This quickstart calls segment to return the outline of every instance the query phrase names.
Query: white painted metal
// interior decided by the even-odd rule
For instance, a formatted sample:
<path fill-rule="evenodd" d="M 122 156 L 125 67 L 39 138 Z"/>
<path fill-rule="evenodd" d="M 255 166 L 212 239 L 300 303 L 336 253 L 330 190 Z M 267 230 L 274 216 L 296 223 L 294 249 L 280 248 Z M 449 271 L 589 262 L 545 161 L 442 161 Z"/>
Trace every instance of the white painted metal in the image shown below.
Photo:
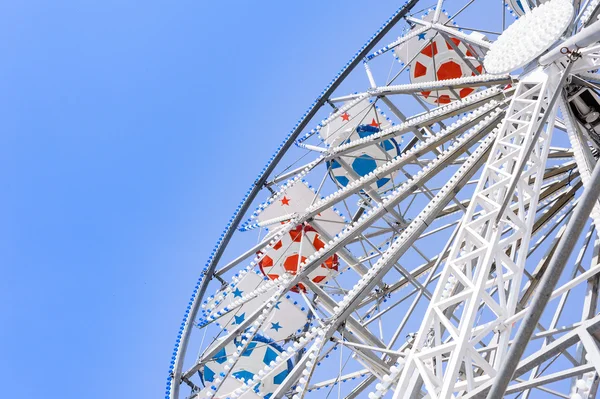
<path fill-rule="evenodd" d="M 278 343 L 284 351 L 259 373 L 239 379 L 231 398 L 261 398 L 265 392 L 255 391 L 256 383 L 277 386 L 271 397 L 305 398 L 330 396 L 378 399 L 393 392 L 394 398 L 429 398 L 476 397 L 490 387 L 512 342 L 513 324 L 521 321 L 561 235 L 583 185 L 587 186 L 596 159 L 562 96 L 560 118 L 550 103 L 566 59 L 559 48 L 587 44 L 571 73 L 593 89 L 599 82 L 600 49 L 595 22 L 589 19 L 597 10 L 597 1 L 573 2 L 574 10 L 589 27 L 571 25 L 557 47 L 522 70 L 499 76 L 473 70 L 470 59 L 480 62 L 492 43 L 478 32 L 491 31 L 475 24 L 472 35 L 460 30 L 441 13 L 444 6 L 453 19 L 476 4 L 488 5 L 487 0 L 466 0 L 461 6 L 439 0 L 427 19 L 407 12 L 404 37 L 377 35 L 386 44 L 377 51 L 373 42 L 352 65 L 363 62 L 361 85 L 346 91 L 328 90 L 317 106 L 333 107 L 326 112 L 310 111 L 313 127 L 309 130 L 307 119 L 295 132 L 298 149 L 285 148 L 276 158 L 287 161 L 280 169 L 260 177 L 252 194 L 267 200 L 243 226 L 238 215 L 231 226 L 252 239 L 231 245 L 227 264 L 218 261 L 224 251 L 220 246 L 200 290 L 202 298 L 208 283 L 217 290 L 213 297 L 203 298 L 202 317 L 195 316 L 199 298 L 194 294 L 183 325 L 183 344 L 178 337 L 166 398 L 180 398 L 180 386 L 188 385 L 191 398 L 220 397 L 220 388 L 231 379 L 254 338 L 268 332 L 277 305 L 283 300 L 314 323 L 287 334 Z M 596 344 L 600 324 L 593 315 L 598 299 L 599 263 L 588 263 L 589 232 L 569 279 L 563 280 L 549 297 L 561 298 L 548 326 L 541 324 L 531 339 L 534 355 L 522 361 L 507 394 L 519 393 L 530 399 L 538 392 L 561 397 L 595 395 L 600 352 Z M 474 54 L 457 53 L 470 69 L 461 78 L 437 80 L 416 84 L 399 84 L 408 66 L 399 66 L 390 49 L 431 32 L 457 48 L 454 39 L 471 44 Z M 322 237 L 322 247 L 304 259 L 295 259 L 296 272 L 269 278 L 237 293 L 238 283 L 282 242 L 281 238 L 306 222 Z M 375 119 L 368 134 L 335 144 L 321 141 L 320 136 L 354 113 L 357 104 L 385 108 L 392 117 L 377 132 Z M 276 201 L 289 201 L 303 179 L 316 186 L 283 214 L 257 216 Z M 561 326 L 569 297 L 586 288 L 584 318 Z M 333 275 L 328 283 L 312 281 L 306 277 L 332 255 L 340 257 L 340 275 Z M 418 98 L 423 91 L 449 90 L 459 100 L 433 107 Z M 382 156 L 374 168 L 358 173 L 352 156 L 364 148 Z M 226 355 L 225 373 L 213 376 L 204 370 L 205 364 L 226 349 L 235 351 Z M 336 162 L 344 169 L 348 184 L 331 183 L 326 165 Z M 391 138 L 401 142 L 405 136 L 399 155 L 391 160 L 380 146 Z M 188 339 L 199 329 L 198 358 L 185 357 Z M 339 232 L 318 224 L 328 215 L 342 226 Z M 545 370 L 551 356 L 567 360 L 559 369 Z M 567 132 L 550 148 L 554 125 Z M 378 180 L 392 176 L 389 188 L 377 188 Z M 274 380 L 276 371 L 289 364 L 289 373 Z M 473 87 L 479 90 L 462 98 L 457 91 Z M 410 1 L 406 9 L 417 9 L 426 2 Z M 592 220 L 600 222 L 600 203 L 592 213 Z M 306 249 L 305 235 L 301 235 L 300 254 Z M 387 58 L 392 62 L 392 69 L 380 67 Z M 346 214 L 346 221 L 340 222 L 338 210 Z M 350 73 L 344 70 L 335 87 Z M 307 291 L 292 292 L 301 283 Z M 536 12 L 524 4 L 526 15 Z M 252 200 L 239 207 L 244 213 Z M 414 47 L 422 52 L 428 42 Z M 225 246 L 233 233 L 227 231 Z M 551 66 L 537 68 L 540 61 Z M 369 115 L 381 115 L 372 108 Z"/>
<path fill-rule="evenodd" d="M 501 362 L 510 338 L 511 326 L 504 321 L 515 313 L 527 250 L 535 217 L 535 211 L 552 134 L 554 109 L 548 109 L 550 80 L 548 72 L 538 69 L 519 82 L 495 144 L 472 199 L 447 262 L 396 389 L 395 397 L 400 398 L 403 392 L 411 391 L 410 381 L 415 381 L 413 374 L 418 373 L 432 398 L 449 398 L 464 390 L 471 390 L 495 375 L 495 369 Z M 513 193 L 508 191 L 514 171 L 526 155 L 526 150 L 545 112 L 551 113 L 550 123 L 543 130 Z M 476 350 L 477 343 L 494 332 L 494 341 L 497 346 L 494 356 L 486 359 Z M 453 323 L 447 314 L 458 306 L 464 306 L 459 323 Z M 510 205 L 501 216 L 500 224 L 495 223 L 503 201 L 508 196 L 511 200 Z M 481 308 L 492 314 L 482 323 L 477 323 L 477 315 Z M 484 371 L 482 375 L 476 376 L 475 367 Z M 510 226 L 513 230 L 503 235 L 504 228 Z M 464 378 L 459 378 L 458 372 L 464 368 Z M 495 290 L 498 297 L 492 297 Z"/>

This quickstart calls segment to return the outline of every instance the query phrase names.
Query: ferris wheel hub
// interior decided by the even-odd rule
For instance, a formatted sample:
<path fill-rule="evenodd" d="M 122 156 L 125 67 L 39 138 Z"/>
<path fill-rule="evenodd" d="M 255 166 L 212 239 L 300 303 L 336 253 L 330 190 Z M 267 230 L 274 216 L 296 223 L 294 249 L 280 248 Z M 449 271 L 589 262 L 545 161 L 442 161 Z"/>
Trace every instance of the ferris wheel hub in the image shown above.
<path fill-rule="evenodd" d="M 532 61 L 549 49 L 551 45 L 559 39 L 569 25 L 573 17 L 574 11 L 572 4 L 567 0 L 552 0 L 542 4 L 520 18 L 498 37 L 491 47 L 484 60 L 484 66 L 489 73 L 498 74 L 507 73 L 524 66 Z"/>

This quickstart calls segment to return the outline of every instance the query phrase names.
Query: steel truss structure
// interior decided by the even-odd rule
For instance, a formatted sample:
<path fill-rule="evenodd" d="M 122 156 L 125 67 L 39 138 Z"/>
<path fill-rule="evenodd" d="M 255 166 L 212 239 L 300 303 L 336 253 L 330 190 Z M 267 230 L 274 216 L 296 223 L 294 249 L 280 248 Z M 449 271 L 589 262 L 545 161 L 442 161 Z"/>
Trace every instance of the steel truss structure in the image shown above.
<path fill-rule="evenodd" d="M 420 329 L 398 386 L 397 397 L 408 389 L 408 381 L 415 381 L 412 374 L 418 371 L 431 397 L 450 397 L 454 392 L 471 391 L 481 382 L 493 377 L 501 364 L 511 336 L 511 326 L 506 324 L 506 320 L 514 316 L 518 300 L 522 277 L 530 241 L 553 128 L 554 110 L 549 107 L 549 75 L 541 71 L 537 71 L 519 82 L 490 155 L 468 208 Z M 493 335 L 493 340 L 487 347 L 489 351 L 484 356 L 477 350 L 479 342 L 489 335 Z M 492 319 L 478 324 L 475 317 L 482 310 L 492 312 Z M 465 308 L 458 321 L 453 323 L 447 314 L 453 314 L 458 306 Z M 462 384 L 456 382 L 458 372 L 462 369 L 466 378 Z M 550 113 L 551 123 L 543 124 L 545 113 Z M 448 330 L 449 338 L 443 341 L 443 330 Z M 515 173 L 521 164 L 526 166 L 520 174 Z M 433 342 L 428 342 L 429 332 L 433 330 Z M 443 357 L 449 358 L 443 370 Z M 535 133 L 538 129 L 542 132 L 537 139 Z M 532 147 L 531 156 L 527 152 L 528 147 Z M 478 376 L 476 370 L 484 371 Z"/>
<path fill-rule="evenodd" d="M 597 396 L 600 368 L 598 293 L 600 286 L 600 244 L 595 227 L 600 220 L 600 168 L 595 167 L 600 153 L 600 21 L 600 2 L 592 0 L 500 1 L 491 13 L 488 0 L 442 1 L 433 4 L 412 0 L 402 5 L 353 57 L 322 92 L 279 147 L 240 203 L 201 273 L 179 329 L 167 381 L 166 399 L 191 398 L 432 398 L 537 397 L 588 398 Z"/>

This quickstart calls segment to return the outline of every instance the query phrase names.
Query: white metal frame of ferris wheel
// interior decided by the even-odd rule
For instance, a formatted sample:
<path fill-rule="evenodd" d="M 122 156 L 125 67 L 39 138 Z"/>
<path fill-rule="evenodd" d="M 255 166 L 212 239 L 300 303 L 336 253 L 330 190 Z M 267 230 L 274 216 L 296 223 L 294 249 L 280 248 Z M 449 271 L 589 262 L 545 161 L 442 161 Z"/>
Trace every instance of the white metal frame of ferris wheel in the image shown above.
<path fill-rule="evenodd" d="M 572 188 L 564 187 L 564 173 L 573 167 L 546 168 L 546 158 L 572 155 L 567 151 L 549 148 L 557 106 L 550 100 L 557 87 L 560 67 L 552 66 L 521 77 L 513 89 L 501 91 L 498 86 L 515 80 L 507 76 L 478 75 L 451 82 L 431 82 L 425 85 L 388 85 L 378 87 L 366 63 L 371 88 L 353 96 L 330 97 L 351 68 L 363 59 L 393 23 L 386 25 L 356 57 L 306 114 L 240 207 L 209 265 L 198 294 L 193 297 L 177 342 L 169 398 L 178 398 L 180 380 L 194 388 L 191 379 L 203 364 L 200 362 L 183 372 L 183 361 L 201 299 L 212 276 L 219 278 L 253 253 L 270 244 L 263 241 L 217 270 L 217 263 L 228 241 L 254 197 L 264 186 L 275 187 L 281 180 L 296 179 L 311 171 L 315 165 L 409 131 L 416 136 L 412 148 L 397 159 L 391 159 L 372 176 L 353 176 L 353 184 L 317 202 L 303 213 L 297 215 L 287 227 L 311 220 L 315 214 L 351 196 L 366 196 L 361 192 L 377 178 L 377 174 L 401 169 L 408 179 L 398 184 L 391 196 L 381 197 L 376 192 L 365 190 L 372 202 L 339 237 L 330 237 L 325 248 L 306 263 L 296 276 L 288 276 L 247 296 L 250 298 L 274 288 L 271 298 L 204 355 L 209 356 L 243 333 L 242 346 L 238 347 L 238 357 L 255 334 L 276 300 L 301 281 L 319 298 L 319 304 L 311 304 L 304 295 L 308 307 L 314 306 L 313 312 L 328 315 L 298 339 L 296 349 L 307 348 L 274 397 L 287 396 L 293 387 L 300 398 L 320 384 L 308 384 L 330 339 L 353 352 L 370 376 L 347 397 L 358 397 L 376 379 L 387 381 L 385 391 L 399 381 L 395 398 L 418 397 L 423 383 L 431 398 L 450 398 L 452 394 L 476 395 L 478 386 L 487 388 L 500 368 L 511 342 L 512 323 L 524 316 L 520 282 L 525 278 L 525 262 L 533 250 L 529 242 L 533 234 L 545 226 L 555 227 L 567 218 L 567 212 L 556 223 L 550 218 L 562 209 L 573 209 L 570 203 L 582 182 L 577 182 Z M 382 100 L 403 123 L 370 139 L 351 143 L 331 150 L 319 146 L 306 146 L 319 155 L 317 160 L 276 177 L 268 178 L 275 165 L 315 113 L 326 102 L 353 101 L 370 97 Z M 568 334 L 555 340 L 554 335 L 563 331 L 556 326 L 562 307 L 543 336 L 547 345 L 518 365 L 516 377 L 530 370 L 534 371 L 527 381 L 508 387 L 507 393 L 522 392 L 525 398 L 535 387 L 553 393 L 542 385 L 555 380 L 591 374 L 594 364 L 575 365 L 574 368 L 547 376 L 536 377 L 544 360 L 564 350 L 563 356 L 572 355 L 565 349 L 578 344 L 578 356 L 582 363 L 584 352 L 591 353 L 595 363 L 592 335 L 598 331 L 596 318 L 593 318 L 595 303 L 589 298 L 582 322 Z M 396 231 L 393 226 L 381 231 L 391 234 L 396 241 L 387 249 L 379 252 L 370 269 L 362 265 L 370 257 L 353 255 L 346 247 L 359 241 L 376 249 L 377 245 L 369 241 L 380 233 L 367 230 L 391 211 L 394 215 L 401 202 L 421 191 L 431 201 L 415 220 Z M 354 312 L 358 309 L 378 302 L 380 298 L 412 284 L 415 298 L 391 341 L 384 342 L 369 329 L 369 321 Z M 492 89 L 407 119 L 390 99 L 394 95 L 414 95 L 424 88 L 469 87 L 475 85 Z M 417 240 L 433 232 L 426 232 L 428 225 L 449 212 L 467 211 L 462 223 L 456 221 L 439 229 L 460 226 L 441 253 L 434 257 L 424 256 L 425 264 L 406 270 L 398 260 Z M 325 259 L 336 252 L 358 273 L 359 281 L 339 302 L 326 290 L 304 278 Z M 568 132 L 579 174 L 585 186 L 590 184 L 593 161 L 563 98 L 559 99 L 563 119 L 556 124 Z M 396 350 L 391 349 L 421 297 L 431 300 L 416 340 Z M 486 47 L 490 45 L 436 22 L 442 5 L 439 0 L 432 24 L 410 17 L 411 22 L 432 30 Z M 426 184 L 447 165 L 462 165 L 444 187 L 430 191 Z M 468 202 L 454 196 L 480 168 L 490 153 L 475 192 Z M 567 296 L 570 288 L 595 277 L 599 270 L 593 266 L 588 271 L 573 274 L 573 282 L 552 292 L 553 297 Z M 382 277 L 391 270 L 401 271 L 403 278 L 389 286 L 382 285 Z M 461 118 L 463 124 L 443 126 L 444 118 L 472 110 L 473 115 Z M 544 261 L 550 261 L 564 228 L 559 229 Z M 417 175 L 409 175 L 403 168 L 412 162 L 424 168 Z M 322 387 L 352 378 L 355 372 L 321 383 Z M 541 275 L 527 276 L 532 295 Z M 393 373 L 393 363 L 405 358 L 404 367 Z M 378 317 L 406 298 L 399 298 L 392 307 L 371 313 Z M 596 14 L 598 5 L 591 1 L 584 4 Z M 435 134 L 430 127 L 438 122 L 444 129 Z M 435 270 L 423 283 L 417 280 L 430 270 Z M 538 201 L 550 197 L 555 199 L 538 208 Z M 580 72 L 591 80 L 597 79 L 584 68 Z M 494 129 L 503 114 L 507 114 L 500 129 Z M 551 234 L 547 233 L 533 246 L 536 248 Z M 428 151 L 438 158 L 419 158 Z M 285 354 L 279 362 L 296 356 L 296 353 Z M 412 1 L 403 9 L 407 11 L 418 2 Z M 477 144 L 480 147 L 471 155 L 469 149 Z M 555 185 L 551 176 L 563 176 Z M 590 238 L 581 252 L 581 258 L 589 246 Z M 444 269 L 438 274 L 435 271 L 445 261 Z M 482 321 L 476 318 L 484 312 L 486 318 Z M 561 193 L 565 198 L 557 199 L 552 196 Z M 437 283 L 433 294 L 428 290 Z M 343 106 L 333 116 L 343 113 Z M 259 379 L 269 375 L 270 368 Z M 597 291 L 597 284 L 588 289 Z M 506 98 L 512 96 L 509 107 Z M 485 350 L 479 344 L 485 341 Z"/>
<path fill-rule="evenodd" d="M 479 384 L 494 376 L 506 350 L 511 333 L 511 319 L 515 311 L 537 207 L 538 198 L 553 128 L 554 108 L 549 108 L 549 100 L 556 86 L 551 84 L 549 74 L 541 70 L 536 70 L 518 83 L 516 90 L 491 153 L 480 178 L 478 186 L 464 218 L 437 287 L 399 381 L 395 397 L 400 398 L 404 392 L 411 391 L 410 383 L 418 381 L 412 373 L 418 373 L 432 398 L 449 398 L 454 392 L 471 391 Z M 487 358 L 477 351 L 478 343 L 492 332 L 497 333 L 494 339 L 495 350 L 487 352 Z M 459 306 L 464 306 L 457 324 L 447 316 Z M 483 322 L 477 323 L 477 316 L 483 308 L 493 314 Z M 457 373 L 464 368 L 465 382 L 457 383 Z M 549 124 L 542 126 L 544 113 L 550 113 Z M 519 165 L 528 158 L 523 171 L 517 176 Z M 537 142 L 533 142 L 537 129 L 542 129 Z M 510 202 L 501 215 L 506 197 Z M 526 150 L 531 145 L 534 149 L 529 157 Z M 448 339 L 442 339 L 444 330 L 449 333 Z M 516 188 L 510 190 L 516 177 Z M 473 369 L 483 370 L 478 376 Z M 428 342 L 433 331 L 433 342 Z"/>

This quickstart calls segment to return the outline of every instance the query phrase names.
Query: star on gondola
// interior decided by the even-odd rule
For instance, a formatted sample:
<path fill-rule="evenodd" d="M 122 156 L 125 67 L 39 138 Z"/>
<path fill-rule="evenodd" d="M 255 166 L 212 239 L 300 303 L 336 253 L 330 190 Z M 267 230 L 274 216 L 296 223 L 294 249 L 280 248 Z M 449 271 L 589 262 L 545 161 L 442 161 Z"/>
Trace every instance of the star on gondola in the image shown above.
<path fill-rule="evenodd" d="M 243 313 L 239 316 L 235 315 L 235 317 L 234 315 L 235 321 L 234 325 L 235 324 L 239 325 L 240 324 L 245 320 L 245 313 Z"/>

